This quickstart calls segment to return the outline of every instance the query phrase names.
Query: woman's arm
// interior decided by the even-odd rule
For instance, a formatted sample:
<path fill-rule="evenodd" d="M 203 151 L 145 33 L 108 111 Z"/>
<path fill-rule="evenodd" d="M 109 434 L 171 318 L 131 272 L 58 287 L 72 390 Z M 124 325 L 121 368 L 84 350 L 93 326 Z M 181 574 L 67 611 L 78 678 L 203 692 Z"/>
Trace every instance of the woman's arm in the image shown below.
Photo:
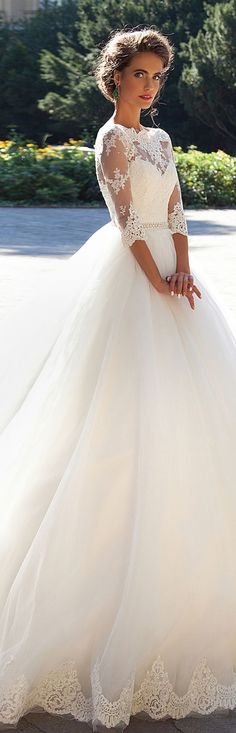
<path fill-rule="evenodd" d="M 170 291 L 179 295 L 189 295 L 189 287 L 198 297 L 202 297 L 200 292 L 193 282 L 193 277 L 188 277 L 191 273 L 189 259 L 189 254 L 188 235 L 187 224 L 184 212 L 181 190 L 179 179 L 175 163 L 172 145 L 170 138 L 169 139 L 171 159 L 174 167 L 175 177 L 175 182 L 168 204 L 168 223 L 173 239 L 176 252 L 176 273 L 171 275 L 168 279 Z M 191 308 L 194 305 L 193 298 L 191 294 L 190 302 Z"/>
<path fill-rule="evenodd" d="M 176 267 L 177 272 L 181 271 L 183 272 L 190 273 L 188 242 L 188 235 L 187 224 L 184 212 L 180 184 L 175 164 L 171 141 L 170 140 L 172 162 L 174 163 L 175 177 L 176 181 L 168 203 L 168 222 L 172 235 L 176 251 L 177 260 Z"/>
<path fill-rule="evenodd" d="M 172 234 L 177 256 L 176 267 L 176 272 L 184 272 L 190 274 L 189 252 L 188 243 L 188 237 L 185 235 L 176 232 Z"/>
<path fill-rule="evenodd" d="M 130 248 L 138 263 L 155 289 L 159 292 L 164 292 L 169 293 L 169 287 L 167 283 L 161 276 L 158 268 L 155 262 L 145 240 L 145 231 L 133 203 L 130 178 L 129 173 L 129 166 L 126 149 L 120 132 L 114 128 L 105 133 L 101 155 L 101 166 L 105 184 L 113 204 L 116 216 L 116 223 L 120 230 L 122 241 L 125 246 Z"/>
<path fill-rule="evenodd" d="M 140 266 L 143 270 L 151 283 L 158 292 L 163 293 L 169 294 L 170 289 L 167 283 L 161 276 L 158 268 L 145 241 L 141 240 L 136 240 L 131 246 L 131 250 Z"/>

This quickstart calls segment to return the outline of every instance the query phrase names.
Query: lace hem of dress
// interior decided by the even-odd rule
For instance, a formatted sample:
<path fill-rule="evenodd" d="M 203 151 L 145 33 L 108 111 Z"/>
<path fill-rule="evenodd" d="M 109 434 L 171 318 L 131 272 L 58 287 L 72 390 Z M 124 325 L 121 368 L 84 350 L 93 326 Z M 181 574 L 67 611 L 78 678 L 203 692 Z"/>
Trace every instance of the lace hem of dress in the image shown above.
<path fill-rule="evenodd" d="M 103 693 L 100 680 L 99 667 L 99 661 L 94 665 L 91 675 L 92 697 L 86 697 L 83 693 L 75 663 L 71 661 L 65 662 L 39 683 L 37 687 L 31 691 L 24 675 L 0 692 L 0 720 L 1 724 L 16 725 L 22 716 L 36 708 L 52 714 L 65 715 L 72 715 L 75 719 L 91 724 L 101 724 L 107 728 L 116 727 L 126 727 L 129 723 L 131 715 L 140 714 L 149 716 L 156 720 L 167 717 L 178 719 L 193 713 L 204 715 L 220 709 L 233 709 L 236 705 L 236 673 L 233 673 L 234 681 L 229 687 L 219 683 L 209 666 L 205 656 L 201 659 L 194 671 L 187 692 L 182 696 L 178 696 L 174 690 L 167 673 L 162 659 L 159 655 L 146 674 L 139 688 L 135 692 L 135 673 L 131 674 L 126 686 L 115 701 L 108 700 Z"/>
<path fill-rule="evenodd" d="M 180 202 L 177 202 L 174 206 L 173 212 L 169 213 L 168 217 L 168 221 L 169 227 L 172 233 L 180 233 L 186 235 L 188 234 L 186 221 L 182 206 Z"/>

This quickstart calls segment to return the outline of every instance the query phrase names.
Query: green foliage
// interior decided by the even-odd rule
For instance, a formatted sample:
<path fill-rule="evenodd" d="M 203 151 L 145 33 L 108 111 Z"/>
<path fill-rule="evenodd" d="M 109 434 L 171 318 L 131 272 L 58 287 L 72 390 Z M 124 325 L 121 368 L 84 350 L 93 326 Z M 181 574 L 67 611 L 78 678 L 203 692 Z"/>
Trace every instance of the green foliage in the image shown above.
<path fill-rule="evenodd" d="M 40 55 L 42 48 L 47 49 L 53 53 L 58 51 L 58 34 L 66 33 L 68 44 L 74 43 L 77 38 L 76 22 L 77 12 L 77 5 L 76 0 L 63 0 L 62 4 L 45 0 L 44 5 L 35 16 L 16 23 L 6 24 L 0 17 L 0 91 L 1 105 L 0 134 L 3 138 L 8 134 L 11 127 L 15 126 L 19 132 L 30 138 L 39 141 L 47 134 L 53 135 L 58 126 L 38 105 L 38 100 L 46 95 L 50 87 L 41 76 L 40 65 Z"/>
<path fill-rule="evenodd" d="M 79 143 L 74 142 L 59 149 L 48 146 L 42 150 L 33 144 L 24 145 L 14 142 L 0 142 L 0 203 L 43 205 L 59 205 L 104 204 L 96 179 L 93 150 L 86 154 L 81 150 Z M 184 205 L 192 207 L 231 207 L 236 206 L 236 160 L 222 151 L 215 153 L 205 154 L 196 150 L 193 145 L 186 154 L 180 147 L 175 149 L 176 162 L 181 183 Z"/>
<path fill-rule="evenodd" d="M 74 204 L 89 203 L 101 199 L 95 173 L 93 150 L 85 156 L 78 146 L 66 146 L 59 151 L 49 147 L 42 150 L 33 144 L 22 147 L 13 142 L 9 144 L 0 143 L 0 203 L 29 204 Z"/>
<path fill-rule="evenodd" d="M 228 94 L 229 80 L 234 64 L 229 64 L 229 58 L 235 59 L 235 25 L 227 8 L 235 5 L 236 0 L 218 3 L 214 0 L 208 0 L 207 6 L 203 0 L 138 0 L 79 0 L 44 0 L 39 11 L 32 17 L 9 25 L 0 21 L 0 91 L 1 103 L 0 136 L 6 137 L 13 126 L 20 133 L 41 144 L 48 138 L 52 142 L 61 142 L 71 136 L 80 137 L 86 130 L 86 142 L 93 143 L 98 128 L 112 114 L 113 106 L 100 94 L 95 82 L 93 71 L 100 48 L 116 29 L 154 25 L 170 38 L 176 49 L 174 65 L 158 105 L 158 123 L 171 134 L 173 142 L 185 148 L 192 143 L 204 151 L 221 148 L 233 154 L 235 148 L 235 141 L 231 133 L 233 89 L 231 101 Z M 220 14 L 214 46 L 213 42 L 215 17 L 219 5 L 226 8 Z M 212 74 L 213 64 L 208 59 L 214 48 L 215 70 Z M 208 73 L 202 73 L 199 65 L 202 58 Z M 142 122 L 150 124 L 149 114 L 145 113 Z M 199 64 L 193 59 L 197 46 Z M 226 104 L 226 116 L 224 121 L 224 104 Z M 219 29 L 223 17 L 222 34 Z M 201 38 L 206 45 L 201 46 Z M 210 40 L 206 41 L 207 32 Z"/>
<path fill-rule="evenodd" d="M 195 125 L 193 121 L 189 124 L 189 116 L 180 100 L 178 90 L 178 82 L 182 69 L 183 62 L 178 53 L 180 43 L 189 39 L 191 32 L 197 32 L 203 22 L 204 14 L 204 0 L 176 0 L 174 4 L 169 0 L 138 0 L 122 0 L 118 3 L 114 0 L 78 0 L 77 10 L 78 46 L 82 49 L 83 61 L 75 58 L 75 47 L 67 48 L 67 56 L 65 64 L 65 47 L 60 41 L 58 52 L 53 58 L 50 54 L 41 52 L 41 67 L 44 78 L 50 83 L 54 82 L 54 96 L 48 94 L 40 103 L 40 108 L 50 113 L 53 119 L 67 121 L 70 126 L 70 134 L 78 136 L 86 127 L 94 139 L 97 130 L 113 112 L 113 106 L 98 91 L 93 75 L 93 71 L 100 48 L 104 45 L 111 33 L 118 29 L 148 26 L 153 25 L 157 27 L 171 39 L 176 49 L 176 56 L 174 66 L 159 103 L 159 114 L 160 124 L 170 133 L 175 144 L 187 145 L 193 141 L 204 147 L 204 131 L 199 124 Z M 222 140 L 211 136 L 210 144 L 220 145 Z M 145 124 L 152 124 L 149 115 L 145 112 Z M 61 85 L 61 92 L 57 90 Z"/>
<path fill-rule="evenodd" d="M 200 207 L 232 207 L 236 206 L 236 159 L 228 155 L 220 150 L 216 152 L 207 154 L 197 150 L 194 146 L 190 146 L 187 154 L 179 148 L 175 149 L 175 154 L 176 162 L 181 183 L 181 188 L 185 206 Z"/>
<path fill-rule="evenodd" d="M 185 62 L 179 86 L 180 96 L 187 112 L 215 131 L 216 130 L 223 136 L 225 149 L 233 153 L 236 151 L 236 118 L 235 114 L 236 98 L 236 0 L 230 0 L 217 3 L 213 6 L 206 4 L 205 8 L 206 16 L 203 26 L 195 38 L 190 38 L 189 43 L 183 46 L 182 55 Z"/>

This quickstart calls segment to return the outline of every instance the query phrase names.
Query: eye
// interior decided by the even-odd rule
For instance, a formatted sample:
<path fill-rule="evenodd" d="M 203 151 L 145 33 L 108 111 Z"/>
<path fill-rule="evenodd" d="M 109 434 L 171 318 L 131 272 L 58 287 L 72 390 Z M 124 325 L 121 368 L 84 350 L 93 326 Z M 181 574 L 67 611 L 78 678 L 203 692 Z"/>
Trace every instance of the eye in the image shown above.
<path fill-rule="evenodd" d="M 155 74 L 154 79 L 157 80 L 161 80 L 162 75 L 160 71 L 159 73 Z"/>
<path fill-rule="evenodd" d="M 138 71 L 134 73 L 135 77 L 140 78 L 138 77 L 143 76 L 143 72 L 142 71 Z"/>

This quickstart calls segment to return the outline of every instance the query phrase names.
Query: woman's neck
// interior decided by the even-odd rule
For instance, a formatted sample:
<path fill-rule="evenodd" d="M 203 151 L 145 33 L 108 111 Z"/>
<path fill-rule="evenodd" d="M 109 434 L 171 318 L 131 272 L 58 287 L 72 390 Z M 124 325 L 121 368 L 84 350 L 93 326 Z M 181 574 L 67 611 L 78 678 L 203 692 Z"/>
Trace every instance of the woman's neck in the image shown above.
<path fill-rule="evenodd" d="M 132 109 L 128 108 L 124 105 L 119 105 L 119 103 L 115 106 L 115 111 L 113 117 L 114 122 L 118 124 L 125 125 L 123 126 L 133 128 L 137 130 L 143 129 L 140 122 L 140 110 Z"/>

